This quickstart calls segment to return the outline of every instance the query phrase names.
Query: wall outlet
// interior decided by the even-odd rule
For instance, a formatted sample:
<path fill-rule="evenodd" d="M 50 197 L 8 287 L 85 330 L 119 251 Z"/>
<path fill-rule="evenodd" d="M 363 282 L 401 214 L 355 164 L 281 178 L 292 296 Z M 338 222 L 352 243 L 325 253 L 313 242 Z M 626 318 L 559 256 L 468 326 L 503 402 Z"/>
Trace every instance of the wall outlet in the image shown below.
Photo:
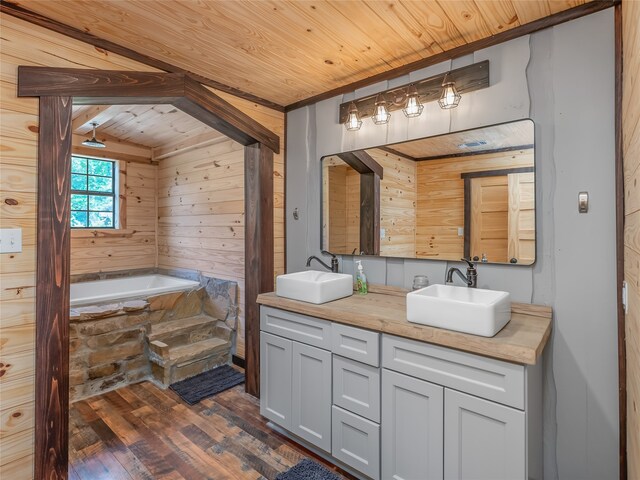
<path fill-rule="evenodd" d="M 464 229 L 463 227 L 459 227 L 457 228 L 458 236 L 460 237 L 464 236 Z"/>
<path fill-rule="evenodd" d="M 381 228 L 380 231 L 380 238 L 383 239 L 386 237 L 386 232 L 384 228 Z"/>
<path fill-rule="evenodd" d="M 4 228 L 0 230 L 0 253 L 16 253 L 22 251 L 22 228 Z"/>

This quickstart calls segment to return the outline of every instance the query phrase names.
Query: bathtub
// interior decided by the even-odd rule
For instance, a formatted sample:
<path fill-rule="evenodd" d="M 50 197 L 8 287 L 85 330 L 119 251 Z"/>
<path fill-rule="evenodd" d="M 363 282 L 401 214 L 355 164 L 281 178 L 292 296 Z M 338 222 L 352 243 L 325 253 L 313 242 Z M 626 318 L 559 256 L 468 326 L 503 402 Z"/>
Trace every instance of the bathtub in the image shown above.
<path fill-rule="evenodd" d="M 135 297 L 150 296 L 166 292 L 193 289 L 198 286 L 199 282 L 163 275 L 156 274 L 130 277 L 74 283 L 70 285 L 70 307 L 101 303 Z"/>

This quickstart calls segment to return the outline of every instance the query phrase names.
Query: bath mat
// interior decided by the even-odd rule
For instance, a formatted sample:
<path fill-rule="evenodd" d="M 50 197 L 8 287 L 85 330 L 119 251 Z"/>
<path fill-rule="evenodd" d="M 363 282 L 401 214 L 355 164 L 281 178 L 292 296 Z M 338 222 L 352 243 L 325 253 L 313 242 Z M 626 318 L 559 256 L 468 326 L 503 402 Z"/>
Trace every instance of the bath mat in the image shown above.
<path fill-rule="evenodd" d="M 285 472 L 279 474 L 276 478 L 276 480 L 340 480 L 340 478 L 321 465 L 309 459 L 304 459 L 296 465 Z"/>
<path fill-rule="evenodd" d="M 223 365 L 212 370 L 202 373 L 190 378 L 171 384 L 169 388 L 177 393 L 184 401 L 190 405 L 194 405 L 202 400 L 240 384 L 244 382 L 244 375 L 228 365 Z"/>

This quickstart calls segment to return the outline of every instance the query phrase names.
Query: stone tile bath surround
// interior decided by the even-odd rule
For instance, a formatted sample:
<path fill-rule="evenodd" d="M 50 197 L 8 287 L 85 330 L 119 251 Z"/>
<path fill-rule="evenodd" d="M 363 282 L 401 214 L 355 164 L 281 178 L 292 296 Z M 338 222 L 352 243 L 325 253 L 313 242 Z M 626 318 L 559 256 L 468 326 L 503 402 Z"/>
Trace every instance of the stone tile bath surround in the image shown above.
<path fill-rule="evenodd" d="M 149 379 L 164 389 L 171 383 L 229 362 L 235 338 L 238 318 L 237 286 L 235 282 L 204 277 L 192 272 L 168 272 L 161 273 L 200 281 L 200 286 L 189 290 L 169 292 L 147 297 L 126 299 L 119 302 L 72 308 L 70 314 L 70 400 L 75 401 Z M 106 278 L 130 276 L 119 272 Z"/>

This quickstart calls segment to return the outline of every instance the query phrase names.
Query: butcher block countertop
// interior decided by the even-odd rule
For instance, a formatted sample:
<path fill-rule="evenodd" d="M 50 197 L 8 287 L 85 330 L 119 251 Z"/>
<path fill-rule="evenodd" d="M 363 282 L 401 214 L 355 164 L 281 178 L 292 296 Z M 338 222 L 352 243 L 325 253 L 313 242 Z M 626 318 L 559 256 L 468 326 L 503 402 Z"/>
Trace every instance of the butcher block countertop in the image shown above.
<path fill-rule="evenodd" d="M 349 297 L 319 305 L 279 297 L 274 293 L 260 294 L 256 300 L 259 304 L 370 330 L 398 336 L 516 363 L 533 365 L 537 363 L 549 338 L 551 331 L 552 312 L 551 307 L 517 303 L 512 303 L 512 317 L 510 322 L 493 337 L 489 338 L 411 323 L 406 320 L 406 290 L 390 287 L 372 287 L 368 295 L 360 295 L 356 293 Z"/>

